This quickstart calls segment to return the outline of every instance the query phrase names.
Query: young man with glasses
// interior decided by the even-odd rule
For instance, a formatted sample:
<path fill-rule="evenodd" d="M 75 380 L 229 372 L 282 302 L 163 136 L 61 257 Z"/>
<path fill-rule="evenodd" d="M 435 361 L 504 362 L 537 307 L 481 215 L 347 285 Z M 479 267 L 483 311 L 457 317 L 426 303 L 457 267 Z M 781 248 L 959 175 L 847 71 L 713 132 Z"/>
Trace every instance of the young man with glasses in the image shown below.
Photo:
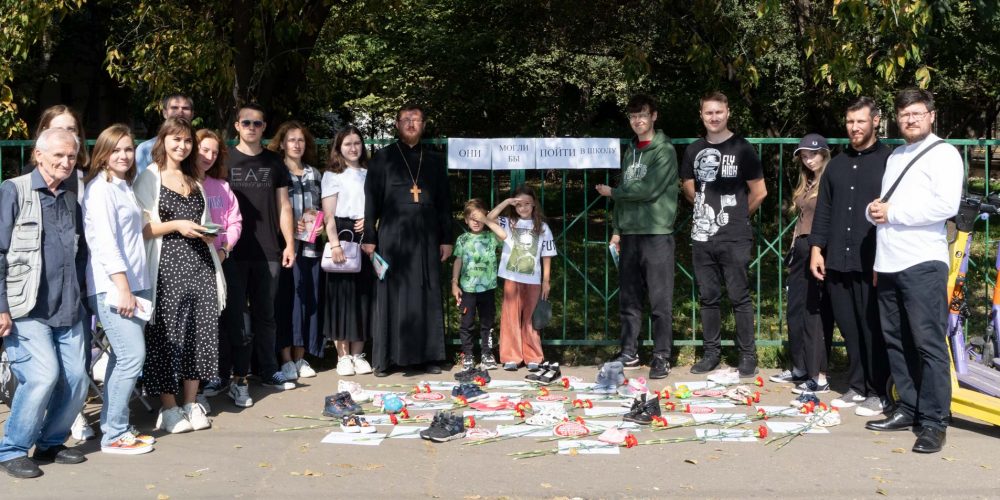
<path fill-rule="evenodd" d="M 874 268 L 878 275 L 878 296 L 880 319 L 888 354 L 889 365 L 900 400 L 899 406 L 889 418 L 867 422 L 866 428 L 878 431 L 897 431 L 915 427 L 920 429 L 912 451 L 920 453 L 935 453 L 943 448 L 950 413 L 951 383 L 947 336 L 949 252 L 945 222 L 957 214 L 961 198 L 964 176 L 962 157 L 955 147 L 942 142 L 932 131 L 936 116 L 934 99 L 931 93 L 922 89 L 906 89 L 896 94 L 895 105 L 900 132 L 906 143 L 895 149 L 888 160 L 883 178 L 881 195 L 869 204 L 866 211 L 869 221 L 876 226 L 877 247 Z M 888 194 L 892 185 L 896 187 L 889 198 Z"/>
<path fill-rule="evenodd" d="M 727 96 L 717 91 L 705 95 L 700 101 L 700 116 L 707 132 L 705 138 L 698 140 L 686 149 L 680 171 L 685 197 L 694 205 L 691 232 L 693 266 L 700 297 L 704 345 L 703 358 L 692 367 L 691 372 L 697 374 L 706 373 L 716 369 L 721 361 L 721 287 L 723 280 L 734 311 L 736 327 L 736 342 L 740 354 L 738 368 L 740 377 L 751 377 L 757 373 L 753 304 L 750 296 L 747 269 L 753 242 L 753 230 L 749 219 L 767 195 L 761 164 L 754 148 L 745 139 L 729 130 L 728 121 L 730 115 Z"/>
<path fill-rule="evenodd" d="M 286 380 L 278 366 L 275 348 L 276 327 L 274 306 L 280 268 L 292 266 L 295 259 L 292 209 L 288 195 L 289 177 L 282 159 L 278 154 L 262 147 L 261 142 L 266 125 L 264 110 L 253 103 L 240 108 L 235 126 L 240 138 L 239 143 L 228 151 L 229 185 L 237 198 L 243 218 L 241 238 L 223 264 L 228 289 L 226 306 L 222 313 L 222 334 L 220 338 L 220 380 L 229 381 L 231 368 L 233 378 L 228 393 L 238 406 L 249 407 L 254 403 L 249 395 L 246 378 L 249 372 L 252 354 L 257 356 L 257 371 L 263 385 L 280 390 L 295 388 L 295 383 Z"/>
<path fill-rule="evenodd" d="M 162 115 L 164 119 L 175 117 L 183 118 L 190 122 L 194 115 L 192 98 L 179 94 L 174 94 L 163 98 L 161 101 L 161 107 Z M 137 175 L 147 168 L 152 161 L 152 148 L 155 143 L 157 134 L 155 132 L 151 134 L 152 138 L 145 141 L 135 148 L 135 161 L 137 169 Z"/>
<path fill-rule="evenodd" d="M 652 97 L 640 94 L 631 98 L 626 108 L 631 128 L 636 135 L 625 152 L 621 184 L 615 188 L 601 184 L 596 186 L 597 193 L 615 200 L 612 219 L 613 235 L 610 242 L 620 254 L 620 315 L 621 321 L 620 352 L 614 360 L 622 363 L 625 369 L 639 369 L 638 339 L 642 326 L 643 295 L 648 292 L 653 328 L 654 346 L 649 375 L 652 379 L 664 378 L 669 374 L 672 343 L 672 308 L 674 280 L 674 231 L 679 185 L 677 154 L 668 137 L 654 126 L 658 116 L 656 102 Z"/>

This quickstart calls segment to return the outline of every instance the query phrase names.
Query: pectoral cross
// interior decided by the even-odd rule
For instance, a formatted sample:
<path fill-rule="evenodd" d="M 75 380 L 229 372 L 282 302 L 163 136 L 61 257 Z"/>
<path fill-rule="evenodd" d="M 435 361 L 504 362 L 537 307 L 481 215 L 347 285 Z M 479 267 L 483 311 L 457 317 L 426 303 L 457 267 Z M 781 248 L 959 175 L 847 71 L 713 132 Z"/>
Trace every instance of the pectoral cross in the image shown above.
<path fill-rule="evenodd" d="M 413 196 L 413 202 L 415 203 L 419 203 L 419 196 L 421 192 L 422 194 L 422 190 L 418 188 L 416 184 L 415 183 L 409 191 Z"/>

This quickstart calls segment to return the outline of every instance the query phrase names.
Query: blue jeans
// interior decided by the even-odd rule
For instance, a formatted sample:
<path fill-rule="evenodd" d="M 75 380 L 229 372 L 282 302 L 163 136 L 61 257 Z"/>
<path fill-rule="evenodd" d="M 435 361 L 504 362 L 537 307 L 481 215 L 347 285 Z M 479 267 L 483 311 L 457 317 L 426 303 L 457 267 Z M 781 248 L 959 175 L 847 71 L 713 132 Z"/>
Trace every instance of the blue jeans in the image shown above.
<path fill-rule="evenodd" d="M 12 332 L 3 340 L 12 371 L 19 383 L 12 402 L 10 415 L 5 425 L 3 439 L 0 443 L 0 462 L 27 455 L 28 450 L 33 446 L 44 450 L 64 443 L 70 433 L 70 427 L 84 404 L 88 386 L 84 357 L 85 344 L 82 320 L 70 327 L 51 327 L 31 318 L 14 319 Z"/>
<path fill-rule="evenodd" d="M 102 395 L 104 403 L 101 410 L 100 419 L 102 434 L 102 445 L 110 445 L 129 429 L 129 400 L 143 366 L 146 351 L 144 335 L 145 321 L 136 317 L 124 318 L 119 314 L 111 311 L 105 302 L 106 293 L 101 293 L 87 298 L 90 306 L 98 316 L 106 336 L 111 345 Z M 150 290 L 134 291 L 135 296 L 150 299 Z"/>

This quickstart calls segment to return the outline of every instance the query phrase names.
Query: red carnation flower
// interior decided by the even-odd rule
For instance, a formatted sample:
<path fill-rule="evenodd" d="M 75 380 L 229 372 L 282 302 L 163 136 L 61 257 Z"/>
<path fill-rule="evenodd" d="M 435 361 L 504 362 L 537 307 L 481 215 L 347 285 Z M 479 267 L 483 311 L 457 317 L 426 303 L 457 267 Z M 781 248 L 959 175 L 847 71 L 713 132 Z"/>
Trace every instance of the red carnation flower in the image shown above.
<path fill-rule="evenodd" d="M 755 379 L 754 384 L 759 387 L 763 387 L 764 383 L 764 382 L 761 376 L 757 376 Z"/>
<path fill-rule="evenodd" d="M 634 447 L 638 445 L 638 441 L 634 434 L 629 433 L 626 437 L 623 444 L 626 448 L 630 448 Z"/>
<path fill-rule="evenodd" d="M 761 439 L 763 439 L 767 437 L 768 433 L 768 428 L 764 425 L 760 425 L 757 429 L 756 436 Z"/>
<path fill-rule="evenodd" d="M 465 418 L 465 427 L 468 428 L 475 428 L 476 426 L 476 421 L 473 415 Z"/>

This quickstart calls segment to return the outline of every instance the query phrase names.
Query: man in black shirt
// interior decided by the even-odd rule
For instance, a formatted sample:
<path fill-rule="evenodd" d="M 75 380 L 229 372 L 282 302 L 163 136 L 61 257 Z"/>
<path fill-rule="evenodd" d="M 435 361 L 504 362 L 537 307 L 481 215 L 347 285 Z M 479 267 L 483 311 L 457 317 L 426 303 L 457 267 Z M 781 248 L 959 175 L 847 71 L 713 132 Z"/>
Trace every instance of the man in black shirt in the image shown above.
<path fill-rule="evenodd" d="M 824 282 L 830 298 L 834 319 L 845 341 L 849 362 L 848 376 L 849 390 L 831 403 L 840 407 L 857 407 L 855 413 L 862 416 L 874 416 L 882 414 L 888 374 L 888 360 L 880 326 L 874 285 L 875 227 L 865 219 L 865 208 L 870 200 L 880 197 L 882 179 L 890 149 L 876 138 L 881 116 L 875 102 L 867 97 L 861 97 L 847 108 L 846 124 L 850 145 L 830 162 L 820 183 L 814 220 L 809 242 L 812 247 L 810 266 L 815 277 Z"/>
<path fill-rule="evenodd" d="M 721 359 L 721 316 L 719 307 L 723 279 L 734 311 L 736 323 L 736 341 L 740 352 L 739 371 L 741 377 L 750 377 L 757 373 L 757 364 L 754 334 L 753 304 L 750 296 L 747 272 L 753 240 L 750 217 L 767 195 L 760 161 L 752 145 L 728 129 L 729 110 L 727 97 L 720 92 L 711 92 L 701 99 L 700 115 L 707 132 L 706 137 L 695 142 L 686 149 L 680 172 L 685 197 L 694 205 L 691 234 L 693 266 L 700 297 L 704 345 L 703 358 L 691 368 L 691 373 L 705 373 L 716 369 Z"/>

